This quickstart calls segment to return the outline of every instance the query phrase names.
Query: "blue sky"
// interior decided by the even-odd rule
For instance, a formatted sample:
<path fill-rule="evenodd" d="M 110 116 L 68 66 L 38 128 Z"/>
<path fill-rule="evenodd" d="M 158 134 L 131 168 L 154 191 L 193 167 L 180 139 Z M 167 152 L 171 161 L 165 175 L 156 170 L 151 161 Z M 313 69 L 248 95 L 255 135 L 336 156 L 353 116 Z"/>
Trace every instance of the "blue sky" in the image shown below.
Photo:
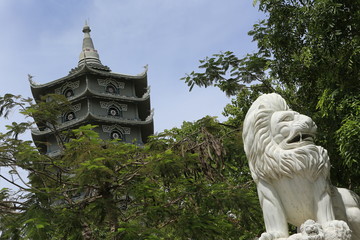
<path fill-rule="evenodd" d="M 149 64 L 148 79 L 151 90 L 151 104 L 155 111 L 155 131 L 160 132 L 169 128 L 181 126 L 183 121 L 194 121 L 206 115 L 219 116 L 220 121 L 225 119 L 221 114 L 223 107 L 231 100 L 216 88 L 199 89 L 195 88 L 191 93 L 184 82 L 179 79 L 197 68 L 199 60 L 221 51 L 234 51 L 239 57 L 256 50 L 256 45 L 246 33 L 264 16 L 252 4 L 253 0 L 92 0 L 0 0 L 0 61 L 1 79 L 0 96 L 8 92 L 31 97 L 27 74 L 32 74 L 36 83 L 45 83 L 66 76 L 71 68 L 77 66 L 83 38 L 82 28 L 86 19 L 92 29 L 91 36 L 103 64 L 109 66 L 113 72 L 135 75 L 141 73 L 144 65 Z M 4 131 L 4 126 L 8 122 L 0 119 L 0 131 Z M 17 119 L 17 115 L 10 115 L 11 121 Z"/>

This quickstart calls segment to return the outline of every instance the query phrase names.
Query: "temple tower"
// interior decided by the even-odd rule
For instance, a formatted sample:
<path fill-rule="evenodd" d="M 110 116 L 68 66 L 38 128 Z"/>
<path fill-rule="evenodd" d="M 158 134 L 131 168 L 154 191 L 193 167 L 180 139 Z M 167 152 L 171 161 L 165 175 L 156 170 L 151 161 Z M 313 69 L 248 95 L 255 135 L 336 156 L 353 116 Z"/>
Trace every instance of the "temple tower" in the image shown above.
<path fill-rule="evenodd" d="M 61 94 L 68 99 L 71 104 L 71 110 L 62 114 L 58 119 L 58 130 L 63 131 L 74 129 L 87 124 L 97 125 L 98 127 L 94 129 L 100 136 L 103 140 L 112 139 L 120 139 L 125 142 L 141 145 L 146 142 L 148 137 L 153 133 L 153 111 L 151 110 L 150 103 L 149 87 L 147 83 L 147 66 L 142 74 L 134 76 L 121 74 L 112 72 L 109 68 L 101 63 L 98 52 L 94 47 L 90 34 L 90 28 L 86 23 L 83 29 L 84 36 L 81 53 L 79 59 L 78 66 L 71 70 L 67 76 L 44 84 L 37 84 L 30 80 L 31 90 L 34 98 L 36 102 L 40 101 L 40 97 L 50 93 Z M 32 130 L 32 136 L 35 143 L 42 153 L 50 155 L 57 155 L 61 152 L 59 141 L 60 140 L 49 127 L 38 123 L 38 129 Z"/>

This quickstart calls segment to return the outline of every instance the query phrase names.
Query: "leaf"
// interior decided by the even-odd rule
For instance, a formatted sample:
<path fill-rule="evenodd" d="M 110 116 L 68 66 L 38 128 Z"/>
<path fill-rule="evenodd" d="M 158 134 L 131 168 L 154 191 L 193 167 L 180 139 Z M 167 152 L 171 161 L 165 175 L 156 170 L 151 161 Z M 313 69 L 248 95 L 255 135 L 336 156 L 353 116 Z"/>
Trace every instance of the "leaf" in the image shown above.
<path fill-rule="evenodd" d="M 41 229 L 45 227 L 44 224 L 36 224 L 36 228 L 39 229 Z"/>

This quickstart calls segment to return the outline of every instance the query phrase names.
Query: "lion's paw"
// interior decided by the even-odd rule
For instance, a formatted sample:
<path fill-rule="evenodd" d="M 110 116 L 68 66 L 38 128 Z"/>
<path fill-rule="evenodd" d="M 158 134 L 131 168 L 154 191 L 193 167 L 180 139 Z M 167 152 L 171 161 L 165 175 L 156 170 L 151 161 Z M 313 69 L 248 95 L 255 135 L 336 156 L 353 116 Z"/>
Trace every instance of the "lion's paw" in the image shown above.
<path fill-rule="evenodd" d="M 260 240 L 274 240 L 275 239 L 273 235 L 269 233 L 265 232 L 263 233 L 262 233 L 259 239 Z"/>
<path fill-rule="evenodd" d="M 339 220 L 334 220 L 323 224 L 323 226 L 325 234 L 325 239 L 328 240 L 351 240 L 351 231 L 349 227 L 346 222 Z"/>
<path fill-rule="evenodd" d="M 282 236 L 283 235 L 278 232 L 265 232 L 263 233 L 262 233 L 259 239 L 260 240 L 276 240 L 281 238 Z"/>
<path fill-rule="evenodd" d="M 324 240 L 324 234 L 322 226 L 318 223 L 312 220 L 307 220 L 301 225 L 300 230 L 300 231 L 302 235 L 302 239 L 307 240 Z"/>

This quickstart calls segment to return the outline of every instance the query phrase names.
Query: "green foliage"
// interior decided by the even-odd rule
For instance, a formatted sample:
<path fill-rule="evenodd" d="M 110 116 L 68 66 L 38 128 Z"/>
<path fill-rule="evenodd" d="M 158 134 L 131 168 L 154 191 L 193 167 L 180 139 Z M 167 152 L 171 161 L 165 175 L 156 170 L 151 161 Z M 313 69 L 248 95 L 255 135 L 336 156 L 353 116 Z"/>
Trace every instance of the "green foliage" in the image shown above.
<path fill-rule="evenodd" d="M 242 59 L 237 58 L 232 52 L 228 51 L 223 53 L 213 55 L 213 57 L 200 60 L 200 64 L 199 68 L 206 70 L 202 73 L 193 72 L 182 78 L 189 87 L 190 92 L 195 85 L 202 87 L 214 86 L 218 87 L 229 96 L 233 96 L 246 86 L 244 85 L 256 80 L 264 83 L 264 86 L 272 90 L 271 86 L 263 76 L 264 72 L 268 69 L 268 60 L 262 58 L 255 54 L 249 55 Z"/>
<path fill-rule="evenodd" d="M 254 2 L 268 17 L 256 24 L 249 34 L 258 45 L 258 51 L 243 58 L 239 58 L 231 52 L 220 53 L 200 61 L 200 68 L 206 70 L 201 73 L 193 72 L 182 79 L 190 86 L 190 91 L 196 85 L 202 87 L 213 85 L 218 87 L 228 95 L 234 96 L 232 103 L 226 107 L 224 111 L 225 115 L 230 117 L 229 124 L 241 125 L 245 111 L 255 96 L 262 93 L 277 92 L 285 98 L 292 109 L 312 117 L 318 125 L 318 143 L 326 148 L 329 152 L 332 164 L 332 180 L 334 184 L 349 187 L 358 192 L 360 170 L 357 163 L 359 159 L 358 142 L 359 130 L 360 55 L 360 39 L 358 35 L 360 27 L 360 5 L 359 1 L 339 0 L 323 0 L 319 1 L 307 0 L 259 0 Z"/>
<path fill-rule="evenodd" d="M 20 176 L 16 169 L 19 167 L 29 172 L 29 182 L 24 181 L 25 187 L 20 186 L 21 195 L 10 194 L 6 188 L 1 191 L 1 202 L 0 239 L 203 239 L 238 239 L 240 235 L 245 240 L 258 234 L 261 224 L 255 187 L 251 180 L 241 144 L 239 129 L 218 122 L 216 118 L 207 116 L 193 123 L 184 122 L 182 127 L 171 129 L 152 137 L 146 146 L 138 146 L 117 141 L 103 141 L 93 129 L 97 126 L 87 125 L 73 130 L 66 135 L 72 136 L 71 140 L 64 144 L 61 156 L 53 157 L 41 154 L 30 142 L 18 139 L 18 135 L 30 127 L 31 123 L 14 123 L 8 127 L 8 132 L 1 135 L 0 154 L 1 166 L 13 167 L 13 174 Z M 67 108 L 67 103 L 57 100 L 50 101 L 48 110 L 45 103 L 23 105 L 22 113 L 41 119 L 51 116 L 58 116 L 61 110 Z M 21 103 L 15 103 L 21 98 L 15 98 L 14 106 Z M 55 95 L 51 99 L 58 99 Z M 15 184 L 11 179 L 6 179 Z"/>
<path fill-rule="evenodd" d="M 345 116 L 344 117 L 341 127 L 336 131 L 336 139 L 339 146 L 340 154 L 343 157 L 345 165 L 353 169 L 355 168 L 359 173 L 360 169 L 359 165 L 360 155 L 360 151 L 358 147 L 360 143 L 360 99 L 355 97 L 351 98 L 345 99 L 337 106 L 339 112 L 343 112 Z"/>

